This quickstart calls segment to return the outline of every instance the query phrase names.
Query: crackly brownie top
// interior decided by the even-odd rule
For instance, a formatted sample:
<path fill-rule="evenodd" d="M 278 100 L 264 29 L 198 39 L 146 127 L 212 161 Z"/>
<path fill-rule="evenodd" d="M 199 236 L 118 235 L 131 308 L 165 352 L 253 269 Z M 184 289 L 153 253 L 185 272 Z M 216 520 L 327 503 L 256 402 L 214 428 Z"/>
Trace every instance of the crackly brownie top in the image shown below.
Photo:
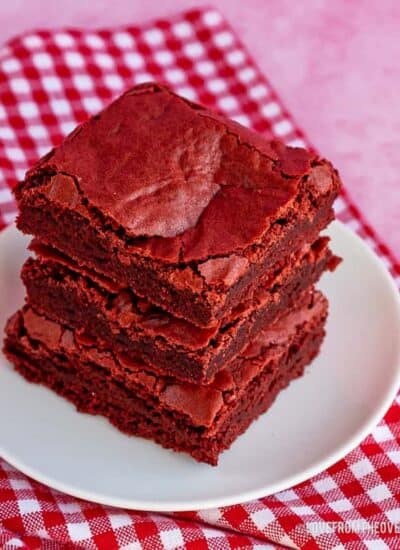
<path fill-rule="evenodd" d="M 138 252 L 168 261 L 184 263 L 212 258 L 217 260 L 204 268 L 203 277 L 213 280 L 225 273 L 238 278 L 246 269 L 246 259 L 240 256 L 240 251 L 259 240 L 271 224 L 298 195 L 300 182 L 306 175 L 317 193 L 326 193 L 333 184 L 332 166 L 303 149 L 287 147 L 278 141 L 269 142 L 247 129 L 174 94 L 168 88 L 150 82 L 132 88 L 99 114 L 80 126 L 57 148 L 44 157 L 28 174 L 28 183 L 42 173 L 47 173 L 46 184 L 40 188 L 52 201 L 90 216 L 94 213 L 117 229 L 121 229 Z"/>

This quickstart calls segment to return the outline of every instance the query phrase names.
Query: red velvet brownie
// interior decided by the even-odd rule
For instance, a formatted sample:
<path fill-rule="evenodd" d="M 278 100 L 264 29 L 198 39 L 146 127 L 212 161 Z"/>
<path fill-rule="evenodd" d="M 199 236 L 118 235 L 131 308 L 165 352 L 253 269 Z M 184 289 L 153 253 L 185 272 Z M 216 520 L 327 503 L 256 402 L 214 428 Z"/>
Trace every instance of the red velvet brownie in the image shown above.
<path fill-rule="evenodd" d="M 165 310 L 200 327 L 214 326 L 248 294 L 277 264 L 306 243 L 315 242 L 320 231 L 333 217 L 332 203 L 338 192 L 340 183 L 338 175 L 329 162 L 303 149 L 287 147 L 276 141 L 268 142 L 250 130 L 177 96 L 165 87 L 151 83 L 133 87 L 102 112 L 79 127 L 57 148 L 44 157 L 31 169 L 15 191 L 20 209 L 18 227 L 60 250 L 76 262 L 105 275 Z"/>
<path fill-rule="evenodd" d="M 130 290 L 120 288 L 112 282 L 89 272 L 82 274 L 82 270 L 70 260 L 51 249 L 35 243 L 33 248 L 39 254 L 36 260 L 29 258 L 22 270 L 22 278 L 26 286 L 29 304 L 52 320 L 61 322 L 92 337 L 105 341 L 110 348 L 133 359 L 140 358 L 157 372 L 166 373 L 187 381 L 206 383 L 229 361 L 238 354 L 259 331 L 296 302 L 300 293 L 314 284 L 324 270 L 335 267 L 337 259 L 328 248 L 328 238 L 322 236 L 311 246 L 305 246 L 297 253 L 291 256 L 288 264 L 278 267 L 272 277 L 265 281 L 244 301 L 212 328 L 199 328 L 181 319 L 176 318 L 134 295 Z"/>
<path fill-rule="evenodd" d="M 145 364 L 128 362 L 115 351 L 102 349 L 98 342 L 85 339 L 65 326 L 55 323 L 36 313 L 27 305 L 8 322 L 5 352 L 18 370 L 29 380 L 42 383 L 72 401 L 80 411 L 103 415 L 124 432 L 152 439 L 167 448 L 188 453 L 199 461 L 216 464 L 219 456 L 249 425 L 252 421 L 269 407 L 277 395 L 292 379 L 301 375 L 305 367 L 318 352 L 323 338 L 327 306 L 326 299 L 317 291 L 306 293 L 302 306 L 289 312 L 275 323 L 259 333 L 228 367 L 218 373 L 210 385 L 202 386 L 177 381 L 172 378 L 148 372 Z"/>

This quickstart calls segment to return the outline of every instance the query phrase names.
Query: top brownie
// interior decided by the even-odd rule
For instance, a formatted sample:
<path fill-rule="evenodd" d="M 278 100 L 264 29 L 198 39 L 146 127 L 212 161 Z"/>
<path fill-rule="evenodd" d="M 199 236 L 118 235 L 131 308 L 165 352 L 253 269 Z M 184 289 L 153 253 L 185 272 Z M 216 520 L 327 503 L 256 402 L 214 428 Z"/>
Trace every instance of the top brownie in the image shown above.
<path fill-rule="evenodd" d="M 294 250 L 315 239 L 321 229 L 333 218 L 332 203 L 338 192 L 339 178 L 330 163 L 303 149 L 287 147 L 278 141 L 268 141 L 238 124 L 174 94 L 164 86 L 149 82 L 132 88 L 105 109 L 72 132 L 61 145 L 42 158 L 27 174 L 25 180 L 17 185 L 15 193 L 20 207 L 19 228 L 64 252 L 78 262 L 105 274 L 165 309 L 200 326 L 209 326 L 235 307 L 265 273 L 273 270 Z"/>

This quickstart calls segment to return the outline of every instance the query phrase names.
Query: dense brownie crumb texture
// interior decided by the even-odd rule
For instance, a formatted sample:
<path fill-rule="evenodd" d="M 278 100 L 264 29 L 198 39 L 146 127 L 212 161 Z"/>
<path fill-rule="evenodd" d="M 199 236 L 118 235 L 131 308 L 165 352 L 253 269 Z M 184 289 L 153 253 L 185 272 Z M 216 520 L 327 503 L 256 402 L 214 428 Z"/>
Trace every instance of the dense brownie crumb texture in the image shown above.
<path fill-rule="evenodd" d="M 274 400 L 280 391 L 299 375 L 320 350 L 328 308 L 326 299 L 314 286 L 324 271 L 334 271 L 340 260 L 329 248 L 329 239 L 319 234 L 334 217 L 332 205 L 341 184 L 337 172 L 329 162 L 303 149 L 288 147 L 277 141 L 268 141 L 238 124 L 178 96 L 162 85 L 151 83 L 134 86 L 103 111 L 74 130 L 63 143 L 40 160 L 14 189 L 20 211 L 17 223 L 20 230 L 34 236 L 30 246 L 33 256 L 24 264 L 21 275 L 27 291 L 26 304 L 7 322 L 5 351 L 17 370 L 29 380 L 46 385 L 73 402 L 79 410 L 103 415 L 125 433 L 150 438 L 167 448 L 188 453 L 197 460 L 217 465 L 218 457 Z"/>

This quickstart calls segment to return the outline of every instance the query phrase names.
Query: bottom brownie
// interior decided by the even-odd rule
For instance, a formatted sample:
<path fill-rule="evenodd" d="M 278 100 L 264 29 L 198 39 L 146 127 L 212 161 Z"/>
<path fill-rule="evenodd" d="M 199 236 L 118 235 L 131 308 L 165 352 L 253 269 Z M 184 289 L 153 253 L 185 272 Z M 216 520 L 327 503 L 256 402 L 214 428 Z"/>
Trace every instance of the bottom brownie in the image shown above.
<path fill-rule="evenodd" d="M 55 323 L 36 313 L 27 305 L 8 322 L 5 352 L 20 373 L 29 380 L 46 385 L 74 403 L 80 411 L 106 416 L 113 424 L 126 433 L 151 439 L 167 448 L 188 453 L 198 461 L 216 465 L 220 454 L 262 413 L 266 411 L 279 393 L 293 379 L 302 375 L 304 368 L 317 354 L 324 336 L 324 326 L 327 313 L 327 302 L 321 293 L 314 291 L 309 294 L 308 303 L 289 313 L 255 338 L 229 368 L 219 372 L 211 384 L 204 386 L 180 382 L 170 377 L 149 375 L 144 364 L 138 366 L 137 371 L 125 369 L 123 360 L 108 351 L 98 349 L 93 342 L 86 342 L 66 327 Z"/>

